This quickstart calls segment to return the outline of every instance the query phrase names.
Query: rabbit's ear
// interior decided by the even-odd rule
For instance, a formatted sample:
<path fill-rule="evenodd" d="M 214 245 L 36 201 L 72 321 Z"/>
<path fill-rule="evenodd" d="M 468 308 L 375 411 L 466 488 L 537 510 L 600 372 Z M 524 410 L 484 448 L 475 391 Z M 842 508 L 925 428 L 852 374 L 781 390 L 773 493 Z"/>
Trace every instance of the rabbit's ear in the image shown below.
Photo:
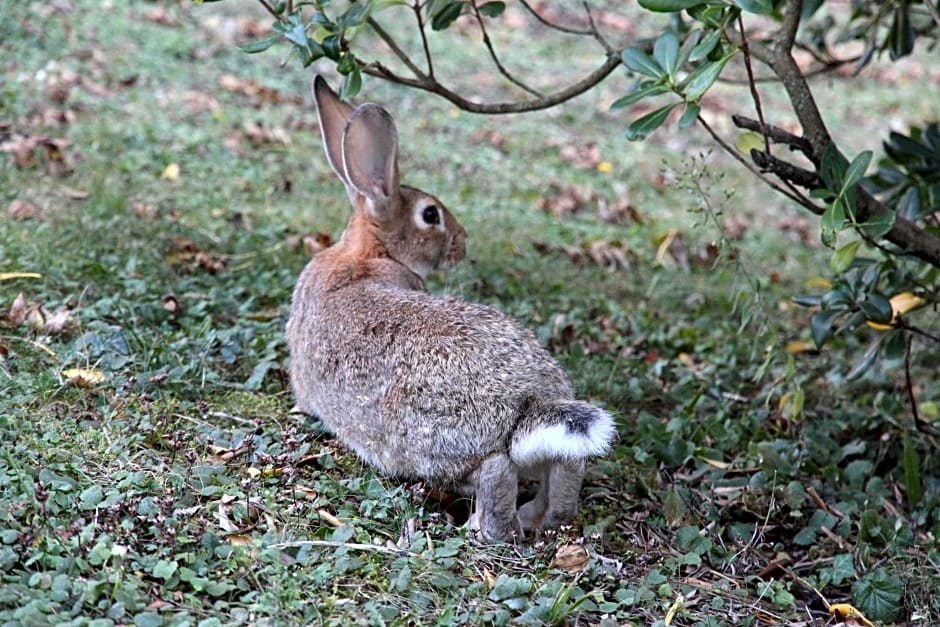
<path fill-rule="evenodd" d="M 381 218 L 390 209 L 389 202 L 399 196 L 399 178 L 397 158 L 397 133 L 395 125 L 389 113 L 377 104 L 368 103 L 356 108 L 349 120 L 343 137 L 342 148 L 343 161 L 348 182 L 369 201 L 371 211 Z"/>
<path fill-rule="evenodd" d="M 342 157 L 342 143 L 344 130 L 354 110 L 352 106 L 341 100 L 322 77 L 317 75 L 313 81 L 312 90 L 317 106 L 317 112 L 325 151 L 329 162 L 334 171 L 348 189 L 350 184 L 347 178 Z"/>

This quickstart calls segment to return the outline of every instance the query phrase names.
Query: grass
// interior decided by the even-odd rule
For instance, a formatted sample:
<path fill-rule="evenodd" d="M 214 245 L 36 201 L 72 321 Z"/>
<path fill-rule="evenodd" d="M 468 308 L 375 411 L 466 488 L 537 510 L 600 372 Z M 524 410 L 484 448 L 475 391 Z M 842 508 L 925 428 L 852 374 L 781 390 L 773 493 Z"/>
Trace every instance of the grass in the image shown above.
<path fill-rule="evenodd" d="M 0 619 L 3 625 L 78 624 L 666 624 L 700 625 L 826 623 L 828 603 L 851 602 L 880 623 L 932 624 L 940 621 L 940 505 L 935 433 L 913 431 L 900 364 L 883 364 L 851 385 L 843 377 L 864 351 L 868 337 L 845 336 L 821 353 L 786 350 L 790 342 L 809 339 L 808 314 L 788 300 L 825 275 L 829 256 L 816 244 L 815 226 L 706 147 L 705 134 L 665 132 L 640 145 L 623 140 L 626 119 L 605 109 L 627 86 L 624 78 L 556 111 L 509 118 L 469 117 L 428 96 L 367 82 L 368 97 L 387 103 L 400 124 L 405 180 L 440 195 L 469 230 L 470 260 L 430 288 L 497 306 L 523 320 L 569 369 L 581 394 L 617 412 L 621 437 L 614 453 L 591 466 L 578 525 L 514 544 L 482 547 L 460 530 L 467 503 L 374 474 L 310 419 L 290 413 L 283 328 L 293 282 L 308 258 L 304 236 L 339 235 L 348 206 L 322 155 L 305 71 L 278 65 L 278 51 L 251 57 L 236 51 L 224 32 L 245 27 L 226 4 L 80 3 L 6 3 L 0 11 L 4 48 L 0 135 L 27 150 L 0 152 L 0 271 L 40 274 L 0 281 Z M 861 106 L 882 112 L 924 112 L 925 94 L 916 83 L 897 90 L 869 80 L 847 86 L 833 78 L 817 86 L 822 105 L 851 146 L 870 147 L 871 131 L 851 134 Z M 913 372 L 922 416 L 936 420 L 938 352 L 917 344 Z M 592 62 L 571 50 L 530 41 L 533 65 L 569 57 L 573 71 Z M 470 48 L 458 37 L 440 71 L 460 77 Z M 601 220 L 597 206 L 632 207 L 616 225 Z M 723 88 L 711 103 L 718 111 L 734 97 Z M 564 197 L 579 199 L 579 212 L 561 211 Z M 596 141 L 597 158 L 571 155 Z M 769 87 L 767 111 L 781 111 Z"/>

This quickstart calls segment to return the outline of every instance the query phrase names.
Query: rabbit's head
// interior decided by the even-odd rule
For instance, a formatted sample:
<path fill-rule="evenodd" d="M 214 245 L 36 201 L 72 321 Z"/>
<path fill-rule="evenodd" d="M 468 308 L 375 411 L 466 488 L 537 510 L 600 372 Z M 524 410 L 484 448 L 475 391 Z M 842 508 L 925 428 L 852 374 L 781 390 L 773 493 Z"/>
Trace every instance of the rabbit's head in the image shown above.
<path fill-rule="evenodd" d="M 437 198 L 420 190 L 399 184 L 397 131 L 390 114 L 378 104 L 367 103 L 355 108 L 340 99 L 321 76 L 316 76 L 313 87 L 325 151 L 333 170 L 344 184 L 354 210 L 343 239 L 355 239 L 351 244 L 379 250 L 423 278 L 434 269 L 448 269 L 461 261 L 465 253 L 465 230 Z"/>

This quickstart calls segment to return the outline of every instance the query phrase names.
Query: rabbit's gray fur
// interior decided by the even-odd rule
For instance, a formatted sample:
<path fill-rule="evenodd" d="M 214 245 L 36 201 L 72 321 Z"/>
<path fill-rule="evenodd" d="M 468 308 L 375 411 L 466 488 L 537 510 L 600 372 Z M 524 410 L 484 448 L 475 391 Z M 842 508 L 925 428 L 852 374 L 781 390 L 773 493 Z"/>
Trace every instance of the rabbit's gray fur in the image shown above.
<path fill-rule="evenodd" d="M 612 416 L 595 406 L 574 399 L 572 385 L 562 368 L 539 344 L 535 336 L 511 318 L 490 307 L 424 292 L 422 276 L 433 268 L 448 268 L 464 257 L 464 230 L 435 197 L 397 183 L 397 136 L 390 118 L 374 104 L 354 109 L 341 102 L 319 77 L 314 87 L 328 158 L 349 192 L 355 210 L 340 242 L 315 257 L 304 270 L 295 289 L 286 333 L 291 354 L 290 377 L 299 410 L 316 416 L 362 459 L 389 475 L 420 479 L 437 486 L 457 488 L 476 495 L 475 523 L 487 539 L 504 539 L 517 524 L 528 529 L 565 523 L 576 514 L 585 458 L 605 452 L 615 432 Z M 537 497 L 516 511 L 517 485 L 520 474 L 541 480 Z M 438 224 L 424 224 L 422 218 L 431 204 L 441 213 Z"/>

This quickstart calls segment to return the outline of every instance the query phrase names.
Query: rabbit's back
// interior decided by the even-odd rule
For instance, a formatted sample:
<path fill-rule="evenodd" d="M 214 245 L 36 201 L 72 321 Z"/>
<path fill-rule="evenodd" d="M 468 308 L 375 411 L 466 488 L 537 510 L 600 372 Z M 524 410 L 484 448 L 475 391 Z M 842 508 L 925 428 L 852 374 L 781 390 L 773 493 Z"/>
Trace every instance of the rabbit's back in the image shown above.
<path fill-rule="evenodd" d="M 300 410 L 316 415 L 363 458 L 389 474 L 421 478 L 438 483 L 456 484 L 474 470 L 483 458 L 496 451 L 507 450 L 525 404 L 533 399 L 565 400 L 574 396 L 567 375 L 539 344 L 533 334 L 502 313 L 485 306 L 377 282 L 359 281 L 334 289 L 321 289 L 313 266 L 298 285 L 288 330 L 292 351 L 291 376 Z"/>

